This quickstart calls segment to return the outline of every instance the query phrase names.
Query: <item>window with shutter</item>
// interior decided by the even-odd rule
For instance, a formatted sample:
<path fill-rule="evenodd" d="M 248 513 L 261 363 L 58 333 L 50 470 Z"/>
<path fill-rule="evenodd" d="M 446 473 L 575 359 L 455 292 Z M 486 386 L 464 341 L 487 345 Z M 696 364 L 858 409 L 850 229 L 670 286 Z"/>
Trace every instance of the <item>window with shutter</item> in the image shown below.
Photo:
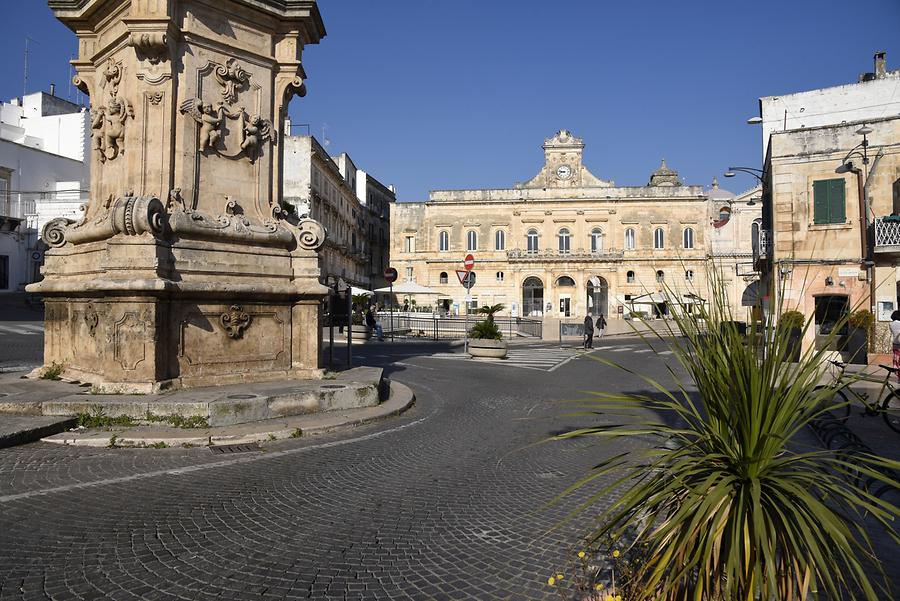
<path fill-rule="evenodd" d="M 813 182 L 814 210 L 814 224 L 830 224 L 845 223 L 846 217 L 845 179 L 841 178 L 825 180 L 817 180 Z"/>

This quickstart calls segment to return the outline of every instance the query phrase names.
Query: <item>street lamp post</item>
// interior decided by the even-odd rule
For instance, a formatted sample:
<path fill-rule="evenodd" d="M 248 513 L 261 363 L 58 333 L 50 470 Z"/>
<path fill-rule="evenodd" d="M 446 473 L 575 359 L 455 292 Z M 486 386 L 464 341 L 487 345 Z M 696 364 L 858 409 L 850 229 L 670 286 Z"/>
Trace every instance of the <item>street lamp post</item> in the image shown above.
<path fill-rule="evenodd" d="M 869 240 L 868 231 L 868 212 L 865 192 L 869 160 L 868 153 L 869 143 L 867 137 L 874 130 L 865 124 L 854 133 L 862 136 L 863 140 L 846 154 L 836 172 L 841 173 L 853 172 L 856 176 L 858 192 L 859 218 L 861 253 L 861 260 L 866 270 L 870 286 L 870 311 L 875 315 L 875 296 L 874 263 L 872 257 L 872 245 Z M 859 168 L 850 160 L 853 155 L 860 156 L 863 167 Z"/>

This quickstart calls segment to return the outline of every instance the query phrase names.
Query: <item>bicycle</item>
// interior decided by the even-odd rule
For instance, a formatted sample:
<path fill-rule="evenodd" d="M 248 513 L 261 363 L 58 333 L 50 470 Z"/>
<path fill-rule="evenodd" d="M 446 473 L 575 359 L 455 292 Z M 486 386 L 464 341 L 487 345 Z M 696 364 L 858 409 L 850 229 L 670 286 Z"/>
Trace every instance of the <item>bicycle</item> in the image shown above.
<path fill-rule="evenodd" d="M 854 378 L 852 382 L 860 380 L 881 383 L 881 387 L 877 395 L 872 398 L 867 392 L 859 392 L 848 386 L 835 390 L 835 395 L 839 400 L 830 411 L 836 414 L 836 419 L 842 422 L 847 420 L 851 413 L 851 403 L 848 397 L 847 392 L 863 404 L 864 408 L 863 416 L 872 416 L 881 415 L 888 427 L 900 434 L 900 409 L 891 408 L 891 402 L 894 401 L 896 406 L 900 408 L 900 388 L 894 386 L 891 382 L 891 376 L 900 373 L 900 369 L 895 368 L 884 365 L 878 365 L 887 372 L 884 381 L 867 378 Z M 839 361 L 829 360 L 828 362 L 840 370 L 831 386 L 818 386 L 813 390 L 818 391 L 828 388 L 833 388 L 844 380 L 847 364 Z M 890 391 L 885 395 L 885 389 Z"/>

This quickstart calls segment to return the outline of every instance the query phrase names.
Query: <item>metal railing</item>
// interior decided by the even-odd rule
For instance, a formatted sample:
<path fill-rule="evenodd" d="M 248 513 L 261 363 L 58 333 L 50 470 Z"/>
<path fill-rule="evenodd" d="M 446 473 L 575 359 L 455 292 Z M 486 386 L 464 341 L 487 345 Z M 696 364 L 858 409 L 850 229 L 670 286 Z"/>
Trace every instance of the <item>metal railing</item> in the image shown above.
<path fill-rule="evenodd" d="M 575 261 L 598 260 L 621 260 L 624 256 L 624 251 L 612 248 L 607 250 L 593 251 L 578 249 L 571 251 L 562 251 L 555 249 L 547 249 L 532 251 L 517 249 L 511 250 L 507 252 L 507 258 L 511 261 L 529 261 L 540 260 Z"/>
<path fill-rule="evenodd" d="M 8 198 L 0 199 L 0 216 L 24 219 L 29 216 L 35 214 L 36 210 L 36 201 L 32 199 L 12 198 Z"/>
<path fill-rule="evenodd" d="M 483 320 L 483 316 L 471 315 L 467 321 L 465 317 L 445 317 L 428 314 L 423 314 L 397 312 L 393 313 L 393 330 L 394 336 L 439 340 L 460 339 L 464 338 L 466 334 L 466 326 L 471 329 L 477 321 Z M 541 320 L 525 318 L 496 316 L 494 320 L 504 336 L 508 339 L 519 337 L 528 337 L 541 338 L 543 324 Z M 388 335 L 391 329 L 391 316 L 389 312 L 379 312 L 377 316 L 385 334 Z"/>
<path fill-rule="evenodd" d="M 874 227 L 875 231 L 875 252 L 883 252 L 889 250 L 900 250 L 900 219 L 880 217 L 875 219 Z"/>

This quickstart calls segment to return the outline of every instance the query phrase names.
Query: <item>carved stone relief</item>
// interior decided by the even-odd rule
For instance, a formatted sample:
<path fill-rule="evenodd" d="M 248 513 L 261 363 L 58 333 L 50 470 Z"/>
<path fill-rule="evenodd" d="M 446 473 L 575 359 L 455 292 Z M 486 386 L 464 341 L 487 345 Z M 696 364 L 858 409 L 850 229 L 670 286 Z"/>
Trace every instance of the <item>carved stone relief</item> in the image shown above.
<path fill-rule="evenodd" d="M 91 338 L 95 338 L 96 329 L 99 323 L 99 317 L 92 304 L 88 304 L 85 310 L 83 318 L 88 328 L 89 334 Z"/>
<path fill-rule="evenodd" d="M 113 160 L 125 152 L 125 131 L 127 119 L 134 119 L 134 110 L 130 102 L 119 95 L 119 87 L 123 74 L 124 67 L 110 59 L 100 78 L 100 86 L 107 94 L 105 103 L 95 107 L 91 111 L 92 149 L 97 152 L 101 161 Z"/>
<path fill-rule="evenodd" d="M 200 98 L 191 98 L 181 103 L 180 112 L 197 122 L 200 129 L 198 137 L 198 150 L 203 153 L 214 152 L 226 158 L 238 158 L 243 155 L 254 163 L 258 158 L 262 142 L 269 140 L 277 144 L 276 132 L 271 122 L 263 118 L 258 114 L 249 114 L 244 106 L 235 107 L 239 91 L 248 85 L 251 76 L 232 58 L 224 65 L 216 65 L 213 71 L 214 76 L 221 88 L 220 92 L 221 100 L 215 103 L 205 102 Z M 226 119 L 237 121 L 236 129 L 239 133 L 239 140 L 235 143 L 230 144 L 226 141 L 223 131 Z"/>
<path fill-rule="evenodd" d="M 232 339 L 241 338 L 245 329 L 250 325 L 251 318 L 249 314 L 243 311 L 243 307 L 239 305 L 232 305 L 229 310 L 220 316 L 220 321 L 228 337 Z"/>
<path fill-rule="evenodd" d="M 146 60 L 154 65 L 159 64 L 161 60 L 168 57 L 168 41 L 165 33 L 136 32 L 138 33 L 132 33 L 129 39 L 129 45 L 134 48 L 139 59 Z"/>

